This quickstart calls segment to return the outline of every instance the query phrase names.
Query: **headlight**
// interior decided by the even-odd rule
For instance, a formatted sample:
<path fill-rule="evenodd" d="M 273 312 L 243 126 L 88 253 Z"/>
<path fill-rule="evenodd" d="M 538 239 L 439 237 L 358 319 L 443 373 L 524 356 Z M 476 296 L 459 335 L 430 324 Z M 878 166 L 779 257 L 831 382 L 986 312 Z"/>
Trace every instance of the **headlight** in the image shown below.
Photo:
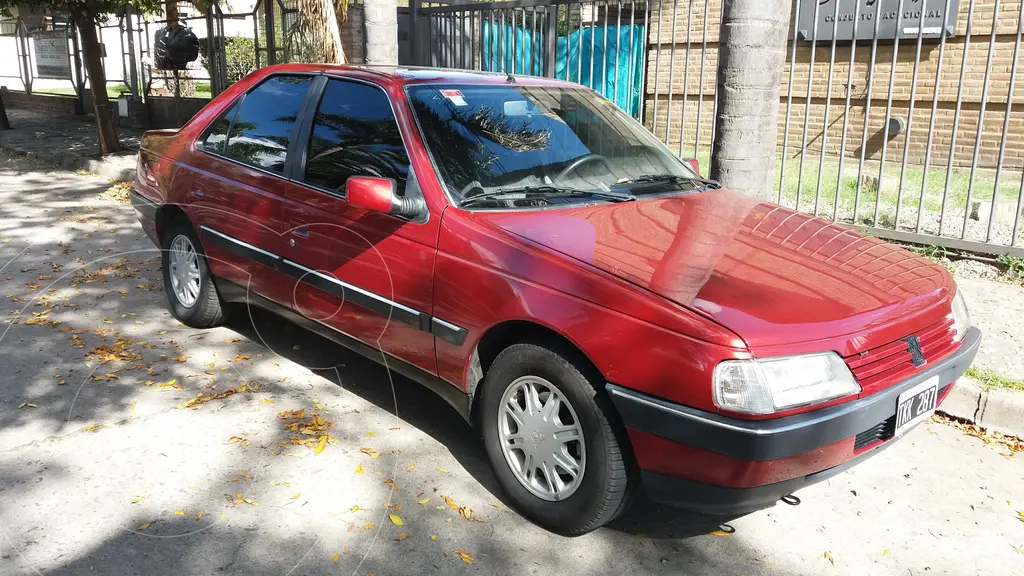
<path fill-rule="evenodd" d="M 954 339 L 958 342 L 963 339 L 971 325 L 970 316 L 961 292 L 959 288 L 952 302 L 952 311 L 954 334 Z"/>
<path fill-rule="evenodd" d="M 861 388 L 842 359 L 833 352 L 773 358 L 744 360 L 729 360 L 721 362 L 714 371 L 714 401 L 719 408 L 730 411 L 754 414 L 767 414 L 829 400 L 860 392 Z"/>

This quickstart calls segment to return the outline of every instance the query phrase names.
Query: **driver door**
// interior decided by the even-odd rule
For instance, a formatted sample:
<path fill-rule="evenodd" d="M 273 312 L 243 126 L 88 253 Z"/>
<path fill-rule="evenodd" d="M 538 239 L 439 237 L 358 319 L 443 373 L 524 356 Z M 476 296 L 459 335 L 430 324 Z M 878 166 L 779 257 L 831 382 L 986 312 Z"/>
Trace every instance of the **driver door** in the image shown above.
<path fill-rule="evenodd" d="M 332 78 L 323 81 L 321 98 L 304 132 L 306 139 L 305 161 L 298 164 L 284 204 L 286 272 L 293 277 L 293 308 L 304 315 L 436 375 L 433 336 L 430 331 L 433 296 L 432 277 L 440 217 L 428 217 L 421 223 L 348 205 L 345 197 L 345 181 L 352 176 L 386 177 L 396 181 L 399 194 L 420 194 L 387 92 L 379 86 L 360 81 Z"/>

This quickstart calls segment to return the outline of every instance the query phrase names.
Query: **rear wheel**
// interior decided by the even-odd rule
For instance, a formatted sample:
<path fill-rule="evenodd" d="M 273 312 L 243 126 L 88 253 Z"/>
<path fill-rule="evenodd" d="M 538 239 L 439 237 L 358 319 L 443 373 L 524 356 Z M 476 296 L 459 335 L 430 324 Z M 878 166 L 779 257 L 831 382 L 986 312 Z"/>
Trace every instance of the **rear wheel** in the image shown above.
<path fill-rule="evenodd" d="M 163 238 L 162 268 L 165 291 L 172 314 L 183 323 L 193 328 L 204 328 L 219 325 L 225 318 L 224 307 L 221 302 L 213 282 L 200 241 L 189 221 L 183 217 L 179 217 L 169 224 Z"/>
<path fill-rule="evenodd" d="M 497 356 L 486 375 L 480 399 L 480 421 L 489 460 L 500 484 L 517 509 L 532 521 L 554 532 L 566 535 L 580 535 L 596 529 L 616 517 L 628 504 L 635 476 L 626 440 L 617 433 L 612 408 L 598 388 L 601 382 L 591 378 L 559 352 L 538 345 L 524 343 L 511 346 Z"/>

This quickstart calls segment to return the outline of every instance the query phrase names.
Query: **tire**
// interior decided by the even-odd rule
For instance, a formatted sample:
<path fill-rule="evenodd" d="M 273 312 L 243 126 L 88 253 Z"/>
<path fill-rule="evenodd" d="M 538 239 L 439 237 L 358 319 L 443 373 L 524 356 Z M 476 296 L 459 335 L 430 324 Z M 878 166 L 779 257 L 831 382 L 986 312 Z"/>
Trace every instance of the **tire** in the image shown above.
<path fill-rule="evenodd" d="M 627 507 L 637 480 L 630 448 L 616 414 L 600 388 L 603 383 L 596 375 L 588 378 L 583 370 L 557 351 L 529 343 L 520 343 L 508 347 L 497 356 L 486 374 L 480 398 L 480 424 L 489 461 L 500 485 L 518 511 L 533 522 L 553 532 L 568 536 L 582 535 L 598 528 L 614 519 Z M 543 423 L 517 426 L 505 410 L 511 403 L 523 408 L 526 388 L 542 389 L 549 384 L 563 400 L 556 422 L 564 427 L 575 423 L 582 431 L 582 443 L 550 443 Z M 580 472 L 577 479 L 572 479 L 565 467 L 551 467 L 559 478 L 574 486 L 568 493 L 553 500 L 544 466 L 535 471 L 532 482 L 517 471 L 534 467 L 525 463 L 526 451 L 513 448 L 508 456 L 503 449 L 503 430 L 507 434 L 523 437 L 524 448 L 548 454 L 553 446 L 563 446 L 562 461 L 579 464 Z M 548 388 L 547 396 L 537 395 L 541 402 L 550 401 L 553 389 Z"/>
<path fill-rule="evenodd" d="M 174 317 L 186 325 L 195 328 L 208 328 L 222 324 L 226 317 L 225 307 L 219 297 L 206 261 L 205 252 L 197 235 L 187 218 L 180 216 L 169 224 L 163 237 L 162 247 L 162 270 L 164 286 L 170 310 Z M 176 242 L 192 248 L 195 254 L 194 264 L 198 274 L 198 286 L 193 299 L 180 297 L 175 287 L 178 283 L 172 277 L 172 260 L 176 257 L 172 250 Z"/>

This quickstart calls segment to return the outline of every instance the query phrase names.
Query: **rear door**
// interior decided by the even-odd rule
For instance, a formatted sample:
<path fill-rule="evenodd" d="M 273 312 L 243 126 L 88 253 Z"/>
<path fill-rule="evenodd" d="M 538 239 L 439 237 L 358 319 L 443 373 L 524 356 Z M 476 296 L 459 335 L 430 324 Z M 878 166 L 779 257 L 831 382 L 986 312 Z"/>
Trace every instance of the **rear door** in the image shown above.
<path fill-rule="evenodd" d="M 378 85 L 350 79 L 324 78 L 323 96 L 307 121 L 304 161 L 296 163 L 283 212 L 288 239 L 283 268 L 292 270 L 296 311 L 436 375 L 436 362 L 430 324 L 432 305 L 432 277 L 440 214 L 431 214 L 416 221 L 348 206 L 345 197 L 345 181 L 352 176 L 385 177 L 395 179 L 399 194 L 414 195 L 421 193 L 387 92 Z"/>
<path fill-rule="evenodd" d="M 307 94 L 316 76 L 282 74 L 269 77 L 238 98 L 207 130 L 196 143 L 197 151 L 193 165 L 196 171 L 189 193 L 189 199 L 214 275 L 245 287 L 256 293 L 282 303 L 290 302 L 287 277 L 275 268 L 277 258 L 284 250 L 283 198 L 288 184 L 285 175 L 285 167 L 295 141 Z"/>

